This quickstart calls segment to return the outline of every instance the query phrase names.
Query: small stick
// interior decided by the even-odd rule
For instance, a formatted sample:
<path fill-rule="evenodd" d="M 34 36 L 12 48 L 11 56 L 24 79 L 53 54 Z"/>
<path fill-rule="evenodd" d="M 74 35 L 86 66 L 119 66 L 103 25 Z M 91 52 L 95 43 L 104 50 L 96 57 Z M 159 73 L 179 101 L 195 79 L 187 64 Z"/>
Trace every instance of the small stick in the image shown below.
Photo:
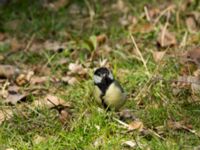
<path fill-rule="evenodd" d="M 144 6 L 144 9 L 146 17 L 149 22 L 151 22 L 151 20 L 148 10 L 146 6 Z"/>
<path fill-rule="evenodd" d="M 188 32 L 186 31 L 181 42 L 179 47 L 182 48 L 180 47 L 185 47 L 188 35 Z"/>
<path fill-rule="evenodd" d="M 120 124 L 127 128 L 129 127 L 129 125 L 122 121 L 118 119 L 113 117 L 113 119 L 119 123 Z"/>
<path fill-rule="evenodd" d="M 34 39 L 35 39 L 35 35 L 34 33 L 31 37 L 24 50 L 25 52 L 30 48 L 32 44 Z"/>
<path fill-rule="evenodd" d="M 147 67 L 146 62 L 143 57 L 141 52 L 140 51 L 137 45 L 133 36 L 132 35 L 131 33 L 130 35 L 131 39 L 139 56 L 140 56 L 141 61 L 142 61 L 144 66 L 146 70 L 148 75 L 150 74 Z"/>

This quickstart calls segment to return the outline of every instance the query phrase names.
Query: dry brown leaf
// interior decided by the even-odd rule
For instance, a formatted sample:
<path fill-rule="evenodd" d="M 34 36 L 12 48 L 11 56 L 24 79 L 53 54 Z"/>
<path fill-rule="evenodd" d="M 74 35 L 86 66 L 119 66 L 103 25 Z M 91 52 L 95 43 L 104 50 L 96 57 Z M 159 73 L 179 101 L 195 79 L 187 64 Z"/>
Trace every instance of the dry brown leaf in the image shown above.
<path fill-rule="evenodd" d="M 33 71 L 29 71 L 25 74 L 20 74 L 16 79 L 16 84 L 20 86 L 24 85 L 28 83 L 29 83 L 29 82 L 34 74 L 34 72 Z"/>
<path fill-rule="evenodd" d="M 182 122 L 177 122 L 169 120 L 167 123 L 168 127 L 171 129 L 177 130 L 178 129 L 183 129 L 183 127 Z"/>
<path fill-rule="evenodd" d="M 42 65 L 38 64 L 39 65 L 34 65 L 30 67 L 32 68 L 34 73 L 39 75 L 46 76 L 50 76 L 51 74 L 51 69 L 45 65 L 46 66 Z"/>
<path fill-rule="evenodd" d="M 191 17 L 186 18 L 185 23 L 186 21 L 186 25 L 189 31 L 190 32 L 195 33 L 193 32 L 197 32 L 198 29 L 197 26 L 196 22 L 194 18 L 190 16 Z"/>
<path fill-rule="evenodd" d="M 75 63 L 70 63 L 68 67 L 71 73 L 76 74 L 82 75 L 86 75 L 87 73 L 87 69 L 82 66 L 81 64 Z"/>
<path fill-rule="evenodd" d="M 11 79 L 16 77 L 20 72 L 20 71 L 17 67 L 9 65 L 0 65 L 0 78 L 4 78 Z"/>
<path fill-rule="evenodd" d="M 48 81 L 49 77 L 45 76 L 40 77 L 36 76 L 33 76 L 30 80 L 30 84 L 35 84 L 33 85 L 38 84 L 42 84 Z"/>
<path fill-rule="evenodd" d="M 167 51 L 154 51 L 153 53 L 153 57 L 154 61 L 158 63 L 159 62 L 162 60 L 166 52 Z"/>
<path fill-rule="evenodd" d="M 128 130 L 130 131 L 137 130 L 141 132 L 142 131 L 143 131 L 144 126 L 142 122 L 138 120 L 134 120 L 136 121 L 132 121 L 128 126 Z"/>
<path fill-rule="evenodd" d="M 60 111 L 59 115 L 59 119 L 63 125 L 64 124 L 65 124 L 70 121 L 71 117 L 71 114 L 70 114 L 68 109 L 64 109 Z"/>
<path fill-rule="evenodd" d="M 126 141 L 122 143 L 123 146 L 127 146 L 128 147 L 133 148 L 137 146 L 137 143 L 135 141 L 129 140 L 130 141 Z"/>
<path fill-rule="evenodd" d="M 9 109 L 1 109 L 0 112 L 0 126 L 5 120 L 9 120 L 13 115 L 13 111 Z"/>
<path fill-rule="evenodd" d="M 57 106 L 69 107 L 72 105 L 62 99 L 52 95 L 48 95 L 42 100 L 37 100 L 33 102 L 33 104 L 34 106 L 43 107 L 53 108 Z"/>
<path fill-rule="evenodd" d="M 195 63 L 200 69 L 200 47 L 195 47 L 197 48 L 194 48 L 191 50 L 187 52 L 186 56 L 187 58 L 186 57 L 187 61 Z"/>
<path fill-rule="evenodd" d="M 67 43 L 63 43 L 56 41 L 48 41 L 48 40 L 43 43 L 43 48 L 47 50 L 49 50 L 55 52 L 61 52 L 66 49 L 67 45 Z"/>
<path fill-rule="evenodd" d="M 194 134 L 198 136 L 199 138 L 200 135 L 194 130 L 192 130 L 192 125 L 186 125 L 186 122 L 184 121 L 174 121 L 168 120 L 167 124 L 169 128 L 170 128 L 174 130 L 184 130 Z"/>
<path fill-rule="evenodd" d="M 54 52 L 58 53 L 56 52 L 61 52 L 66 49 L 67 45 L 66 41 L 65 43 L 62 43 L 58 41 L 54 41 L 46 40 L 45 42 L 37 41 L 33 42 L 30 47 L 29 50 L 29 51 L 36 52 L 44 50 L 46 50 Z"/>
<path fill-rule="evenodd" d="M 8 92 L 11 93 L 18 93 L 20 89 L 20 87 L 15 85 L 12 85 L 8 87 Z"/>
<path fill-rule="evenodd" d="M 77 81 L 76 77 L 66 76 L 64 78 L 63 76 L 61 80 L 65 83 L 66 83 L 70 85 L 74 85 L 78 83 L 78 79 Z"/>
<path fill-rule="evenodd" d="M 175 35 L 167 30 L 166 28 L 162 28 L 160 33 L 158 35 L 157 42 L 159 45 L 159 46 L 163 47 L 167 47 L 176 45 L 177 43 L 177 41 Z"/>
<path fill-rule="evenodd" d="M 96 40 L 98 44 L 99 45 L 104 44 L 107 40 L 107 35 L 105 34 L 101 34 L 97 36 L 96 35 Z"/>
<path fill-rule="evenodd" d="M 26 75 L 24 74 L 20 74 L 16 79 L 16 84 L 20 86 L 27 84 L 28 82 L 26 79 Z"/>
<path fill-rule="evenodd" d="M 11 104 L 14 105 L 18 102 L 19 102 L 25 99 L 27 95 L 16 93 L 9 93 L 7 99 L 6 97 L 5 103 Z"/>

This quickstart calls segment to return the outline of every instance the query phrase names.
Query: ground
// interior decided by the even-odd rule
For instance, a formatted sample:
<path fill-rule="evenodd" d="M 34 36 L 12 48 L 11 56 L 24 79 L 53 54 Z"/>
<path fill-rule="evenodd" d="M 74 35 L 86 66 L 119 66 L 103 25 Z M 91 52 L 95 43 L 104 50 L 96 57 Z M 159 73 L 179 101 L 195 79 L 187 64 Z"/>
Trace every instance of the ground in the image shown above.
<path fill-rule="evenodd" d="M 1 88 L 0 99 L 0 121 L 0 149 L 59 149 L 145 149 L 159 150 L 172 149 L 190 149 L 197 148 L 200 144 L 200 104 L 198 92 L 189 84 L 177 84 L 184 75 L 188 81 L 190 76 L 194 76 L 194 69 L 182 62 L 183 54 L 199 44 L 200 37 L 199 26 L 200 7 L 197 0 L 173 1 L 152 0 L 136 1 L 127 0 L 105 1 L 92 0 L 58 1 L 59 5 L 54 2 L 15 0 L 0 6 L 0 66 L 9 65 L 19 68 L 21 72 L 14 73 L 10 76 L 0 70 L 0 76 L 5 76 L 0 81 Z M 96 104 L 93 97 L 93 82 L 92 78 L 94 69 L 100 66 L 107 66 L 112 70 L 116 79 L 120 82 L 127 94 L 127 103 L 121 108 L 120 112 L 106 111 Z M 50 100 L 61 99 L 66 103 L 55 107 L 46 104 L 42 107 L 38 105 L 34 105 L 36 101 L 41 101 L 45 99 Z M 17 98 L 16 102 L 7 102 L 9 94 L 12 95 L 10 87 L 16 88 L 12 91 L 25 95 L 22 99 Z M 7 111 L 11 113 L 10 117 L 2 117 L 2 113 Z M 29 74 L 33 79 L 28 78 Z"/>

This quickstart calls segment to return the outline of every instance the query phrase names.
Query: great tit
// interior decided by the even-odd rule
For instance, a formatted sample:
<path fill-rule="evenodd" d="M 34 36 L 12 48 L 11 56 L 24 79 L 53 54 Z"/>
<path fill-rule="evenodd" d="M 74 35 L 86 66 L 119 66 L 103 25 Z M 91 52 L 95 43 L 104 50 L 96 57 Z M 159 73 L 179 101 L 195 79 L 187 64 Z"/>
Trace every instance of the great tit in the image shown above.
<path fill-rule="evenodd" d="M 96 69 L 94 73 L 94 83 L 95 87 L 94 90 L 94 94 L 95 100 L 99 103 L 97 104 L 103 105 L 103 107 L 109 110 L 112 109 L 117 110 L 121 107 L 122 107 L 126 100 L 126 95 L 123 89 L 119 83 L 119 82 L 114 79 L 112 72 L 108 69 L 104 67 L 99 67 L 101 68 Z"/>

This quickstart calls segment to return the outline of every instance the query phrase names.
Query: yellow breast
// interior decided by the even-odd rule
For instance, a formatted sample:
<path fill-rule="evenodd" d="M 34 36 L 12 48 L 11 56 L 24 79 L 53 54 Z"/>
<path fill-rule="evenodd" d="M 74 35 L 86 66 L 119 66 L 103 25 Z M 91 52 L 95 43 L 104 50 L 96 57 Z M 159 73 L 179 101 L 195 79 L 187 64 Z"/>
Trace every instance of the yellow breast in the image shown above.
<path fill-rule="evenodd" d="M 126 98 L 126 94 L 123 92 L 121 90 L 118 86 L 115 85 L 115 83 L 112 83 L 107 90 L 105 95 L 104 98 L 106 104 L 110 107 L 116 109 L 120 109 L 118 108 L 122 107 L 125 102 Z"/>

